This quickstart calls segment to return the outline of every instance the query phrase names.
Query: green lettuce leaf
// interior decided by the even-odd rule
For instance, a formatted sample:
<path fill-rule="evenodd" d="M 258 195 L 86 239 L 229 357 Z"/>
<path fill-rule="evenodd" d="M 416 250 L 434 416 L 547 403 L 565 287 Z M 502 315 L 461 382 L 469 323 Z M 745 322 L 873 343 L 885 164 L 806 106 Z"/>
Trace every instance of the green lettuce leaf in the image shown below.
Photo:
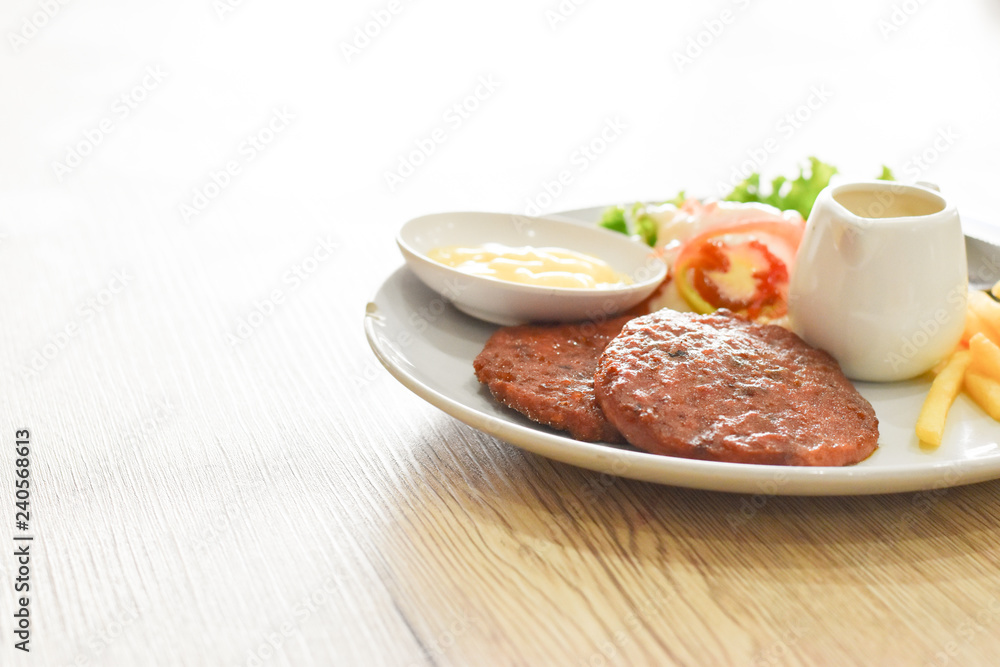
<path fill-rule="evenodd" d="M 658 223 L 646 212 L 646 208 L 642 203 L 638 203 L 632 206 L 631 216 L 635 233 L 646 243 L 650 246 L 654 248 L 658 234 Z"/>
<path fill-rule="evenodd" d="M 808 166 L 800 168 L 799 176 L 790 180 L 784 176 L 777 176 L 762 188 L 760 173 L 754 173 L 738 184 L 723 200 L 734 202 L 767 204 L 782 210 L 796 210 L 804 217 L 808 217 L 818 195 L 829 183 L 831 179 L 838 171 L 836 167 L 810 156 Z M 605 211 L 599 224 L 604 227 L 628 235 L 636 235 L 651 246 L 656 245 L 658 226 L 653 218 L 647 214 L 644 204 L 638 203 L 630 207 L 620 206 L 610 207 Z M 681 191 L 674 198 L 663 201 L 680 207 L 686 199 L 686 191 Z M 892 170 L 883 164 L 878 180 L 895 180 Z"/>
<path fill-rule="evenodd" d="M 619 232 L 623 234 L 629 234 L 628 226 L 625 217 L 625 209 L 621 206 L 613 206 L 605 210 L 598 224 L 601 226 L 613 231 Z"/>
<path fill-rule="evenodd" d="M 736 186 L 732 192 L 724 200 L 748 203 L 762 203 L 774 206 L 781 210 L 797 210 L 803 218 L 807 218 L 819 192 L 827 186 L 833 175 L 838 172 L 836 168 L 813 157 L 809 157 L 809 167 L 801 169 L 798 177 L 791 181 L 781 175 L 771 181 L 769 192 L 765 192 L 760 185 L 760 175 L 756 172 Z"/>
<path fill-rule="evenodd" d="M 603 213 L 599 225 L 608 229 L 628 235 L 637 235 L 646 243 L 651 246 L 655 246 L 658 234 L 658 224 L 654 218 L 646 213 L 646 205 L 640 202 L 627 207 L 620 205 L 609 207 Z M 680 191 L 674 198 L 661 202 L 660 205 L 668 203 L 680 207 L 686 199 L 686 191 Z"/>
<path fill-rule="evenodd" d="M 660 204 L 670 203 L 679 208 L 681 207 L 686 199 L 686 190 L 681 190 L 674 198 L 666 200 Z"/>

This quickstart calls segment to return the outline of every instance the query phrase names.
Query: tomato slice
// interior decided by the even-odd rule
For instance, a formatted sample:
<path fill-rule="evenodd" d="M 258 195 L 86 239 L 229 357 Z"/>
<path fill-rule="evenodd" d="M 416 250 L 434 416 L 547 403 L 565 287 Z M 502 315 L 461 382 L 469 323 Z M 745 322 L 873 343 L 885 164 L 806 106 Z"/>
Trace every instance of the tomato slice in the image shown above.
<path fill-rule="evenodd" d="M 790 221 L 747 222 L 710 230 L 688 240 L 680 250 L 674 265 L 673 275 L 680 293 L 696 312 L 708 314 L 722 307 L 751 319 L 780 317 L 787 313 L 787 296 L 790 271 L 805 225 Z"/>

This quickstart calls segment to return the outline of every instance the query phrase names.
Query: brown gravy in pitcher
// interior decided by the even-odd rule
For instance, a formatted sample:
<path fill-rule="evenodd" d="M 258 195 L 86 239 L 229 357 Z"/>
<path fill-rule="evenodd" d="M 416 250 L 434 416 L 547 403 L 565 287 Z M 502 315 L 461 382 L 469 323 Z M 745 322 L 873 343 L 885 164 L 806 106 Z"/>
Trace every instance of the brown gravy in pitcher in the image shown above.
<path fill-rule="evenodd" d="M 850 190 L 839 192 L 833 196 L 834 200 L 856 216 L 875 219 L 925 216 L 940 212 L 945 208 L 944 200 L 932 193 L 917 193 L 909 187 L 905 192 L 894 192 L 890 184 L 887 188 Z"/>

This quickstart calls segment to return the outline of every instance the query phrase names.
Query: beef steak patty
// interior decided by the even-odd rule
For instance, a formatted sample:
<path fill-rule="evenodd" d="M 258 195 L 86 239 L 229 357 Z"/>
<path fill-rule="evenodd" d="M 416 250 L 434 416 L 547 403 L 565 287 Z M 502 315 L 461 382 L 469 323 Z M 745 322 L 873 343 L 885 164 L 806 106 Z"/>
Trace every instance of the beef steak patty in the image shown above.
<path fill-rule="evenodd" d="M 759 325 L 736 319 L 724 310 L 708 316 L 664 310 L 631 320 L 601 355 L 595 377 L 595 388 L 599 404 L 608 420 L 635 446 L 653 453 L 708 460 L 746 463 L 821 466 L 850 465 L 867 458 L 878 445 L 878 421 L 871 405 L 859 394 L 830 355 L 810 347 L 795 334 L 777 326 Z"/>
<path fill-rule="evenodd" d="M 632 316 L 627 315 L 605 321 L 552 325 L 523 325 L 501 328 L 494 333 L 474 362 L 476 377 L 488 386 L 492 394 L 498 401 L 535 421 L 556 429 L 568 431 L 574 438 L 586 441 L 623 442 L 622 436 L 605 418 L 597 404 L 593 381 L 598 360 L 603 350 Z"/>

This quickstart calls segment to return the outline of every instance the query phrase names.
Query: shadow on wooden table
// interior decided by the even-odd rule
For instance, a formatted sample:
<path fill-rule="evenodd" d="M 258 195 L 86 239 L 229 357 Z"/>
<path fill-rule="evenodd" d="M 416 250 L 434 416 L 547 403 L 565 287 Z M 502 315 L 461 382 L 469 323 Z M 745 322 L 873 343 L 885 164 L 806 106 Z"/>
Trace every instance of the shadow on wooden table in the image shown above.
<path fill-rule="evenodd" d="M 446 664 L 463 664 L 486 644 L 529 665 L 556 659 L 540 636 L 555 633 L 570 648 L 571 664 L 589 664 L 612 648 L 621 660 L 601 664 L 650 664 L 650 660 L 699 664 L 700 652 L 675 653 L 706 616 L 721 629 L 701 638 L 721 664 L 765 660 L 767 651 L 811 634 L 807 659 L 820 660 L 840 628 L 856 635 L 871 632 L 875 642 L 889 612 L 904 618 L 936 604 L 958 619 L 985 607 L 990 583 L 1000 565 L 996 535 L 998 482 L 919 493 L 853 497 L 772 497 L 696 491 L 614 477 L 551 461 L 503 443 L 441 415 L 419 425 L 393 503 L 394 527 L 382 536 L 382 547 L 396 556 L 384 565 L 396 599 L 419 635 L 454 638 Z M 945 630 L 936 629 L 922 647 L 902 652 L 915 660 L 948 637 Z M 736 653 L 723 637 L 728 631 L 740 646 Z M 464 639 L 452 632 L 461 625 Z"/>
<path fill-rule="evenodd" d="M 434 442 L 437 471 L 446 474 L 450 494 L 467 495 L 472 502 L 463 503 L 463 508 L 475 516 L 477 524 L 494 524 L 509 529 L 511 537 L 523 542 L 520 554 L 537 553 L 549 544 L 566 545 L 586 540 L 587 548 L 634 557 L 670 561 L 669 545 L 710 549 L 715 568 L 755 569 L 798 565 L 804 552 L 815 550 L 820 557 L 810 561 L 809 567 L 853 567 L 865 563 L 877 567 L 987 548 L 1000 555 L 995 539 L 996 499 L 1000 494 L 1000 481 L 912 493 L 835 497 L 800 497 L 736 494 L 693 490 L 632 480 L 556 462 L 524 451 L 453 422 L 461 438 L 450 440 L 452 466 L 442 466 L 441 441 Z M 786 549 L 794 549 L 794 559 L 785 564 L 781 556 Z M 938 542 L 952 545 L 943 552 Z"/>

